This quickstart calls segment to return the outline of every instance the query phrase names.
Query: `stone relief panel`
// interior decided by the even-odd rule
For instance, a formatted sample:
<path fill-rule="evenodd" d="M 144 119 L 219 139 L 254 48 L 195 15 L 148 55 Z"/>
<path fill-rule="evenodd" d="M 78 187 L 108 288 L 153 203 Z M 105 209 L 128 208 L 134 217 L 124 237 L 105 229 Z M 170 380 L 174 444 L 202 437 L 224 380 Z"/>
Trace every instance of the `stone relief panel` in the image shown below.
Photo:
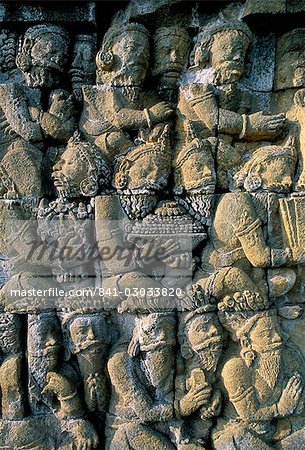
<path fill-rule="evenodd" d="M 305 449 L 305 351 L 304 340 L 305 244 L 305 156 L 304 131 L 305 79 L 303 3 L 290 0 L 269 1 L 185 2 L 178 0 L 131 1 L 106 8 L 105 2 L 80 4 L 72 11 L 70 5 L 18 4 L 14 10 L 5 2 L 0 3 L 0 246 L 0 449 L 157 450 L 288 450 Z"/>

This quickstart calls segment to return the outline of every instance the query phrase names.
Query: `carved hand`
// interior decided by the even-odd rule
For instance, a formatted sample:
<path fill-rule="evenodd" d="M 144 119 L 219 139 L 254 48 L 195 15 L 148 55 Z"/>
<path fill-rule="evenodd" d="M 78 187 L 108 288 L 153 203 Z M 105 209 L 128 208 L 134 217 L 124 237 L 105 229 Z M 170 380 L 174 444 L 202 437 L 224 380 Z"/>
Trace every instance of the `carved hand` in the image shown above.
<path fill-rule="evenodd" d="M 99 440 L 97 434 L 95 430 L 89 421 L 85 420 L 80 420 L 82 421 L 77 421 L 72 429 L 69 427 L 72 432 L 75 436 L 73 449 L 80 450 L 91 450 L 97 448 Z"/>
<path fill-rule="evenodd" d="M 286 123 L 286 118 L 284 114 L 270 115 L 266 115 L 262 112 L 257 112 L 257 113 L 249 115 L 248 118 L 246 130 L 246 137 L 263 139 L 264 138 L 269 138 L 276 137 L 283 129 Z"/>
<path fill-rule="evenodd" d="M 152 122 L 154 124 L 167 120 L 174 112 L 170 105 L 167 102 L 163 101 L 158 103 L 149 109 L 149 115 Z"/>
<path fill-rule="evenodd" d="M 200 415 L 203 420 L 211 418 L 218 415 L 220 413 L 221 405 L 221 394 L 219 390 L 215 391 L 213 395 L 210 403 L 207 408 L 202 408 Z"/>
<path fill-rule="evenodd" d="M 100 412 L 104 410 L 106 406 L 107 389 L 104 378 L 101 374 L 95 373 L 97 374 L 90 374 L 86 381 L 85 388 L 85 399 L 87 407 L 91 411 L 95 411 L 97 408 Z"/>
<path fill-rule="evenodd" d="M 188 416 L 193 413 L 201 407 L 207 404 L 210 397 L 212 391 L 212 387 L 206 382 L 204 372 L 200 369 L 194 369 L 191 374 L 191 376 L 188 380 L 188 382 L 190 389 L 186 395 L 180 400 L 180 414 L 183 416 Z"/>
<path fill-rule="evenodd" d="M 285 417 L 292 414 L 296 408 L 303 390 L 303 381 L 301 376 L 297 371 L 289 380 L 282 394 L 277 406 L 280 417 Z"/>

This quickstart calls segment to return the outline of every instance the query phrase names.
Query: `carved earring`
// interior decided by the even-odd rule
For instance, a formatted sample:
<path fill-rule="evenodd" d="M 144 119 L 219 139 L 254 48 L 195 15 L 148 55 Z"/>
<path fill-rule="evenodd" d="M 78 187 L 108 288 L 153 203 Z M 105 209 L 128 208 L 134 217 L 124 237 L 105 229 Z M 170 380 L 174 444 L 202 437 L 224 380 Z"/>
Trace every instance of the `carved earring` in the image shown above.
<path fill-rule="evenodd" d="M 247 348 L 242 348 L 240 354 L 241 358 L 244 360 L 247 366 L 247 367 L 251 367 L 256 357 L 256 356 L 255 352 L 251 349 Z"/>
<path fill-rule="evenodd" d="M 96 59 L 96 63 L 98 68 L 102 69 L 104 71 L 108 71 L 110 70 L 112 66 L 114 61 L 114 57 L 113 53 L 109 50 L 110 51 L 105 52 L 102 50 L 100 50 L 97 54 Z"/>
<path fill-rule="evenodd" d="M 98 188 L 98 184 L 96 180 L 92 178 L 85 178 L 80 184 L 80 190 L 82 195 L 88 197 L 93 197 L 97 194 Z"/>
<path fill-rule="evenodd" d="M 249 192 L 253 192 L 260 188 L 262 186 L 262 182 L 261 178 L 257 175 L 252 174 L 248 174 L 244 182 L 244 188 Z"/>

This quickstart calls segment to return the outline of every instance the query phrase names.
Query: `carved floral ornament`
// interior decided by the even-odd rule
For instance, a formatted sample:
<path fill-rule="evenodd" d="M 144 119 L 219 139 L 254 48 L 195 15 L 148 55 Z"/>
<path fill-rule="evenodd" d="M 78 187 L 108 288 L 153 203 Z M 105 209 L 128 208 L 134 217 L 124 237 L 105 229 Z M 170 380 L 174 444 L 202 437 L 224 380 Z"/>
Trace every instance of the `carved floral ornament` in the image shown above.
<path fill-rule="evenodd" d="M 305 127 L 304 114 L 305 64 L 304 29 L 301 22 L 303 2 L 276 1 L 271 9 L 268 1 L 214 2 L 211 6 L 176 0 L 130 1 L 124 10 L 109 14 L 102 2 L 80 4 L 75 14 L 68 5 L 18 4 L 12 13 L 4 2 L 0 46 L 0 350 L 1 448 L 17 449 L 184 450 L 305 450 L 304 270 L 305 252 Z M 276 20 L 285 25 L 274 29 Z"/>

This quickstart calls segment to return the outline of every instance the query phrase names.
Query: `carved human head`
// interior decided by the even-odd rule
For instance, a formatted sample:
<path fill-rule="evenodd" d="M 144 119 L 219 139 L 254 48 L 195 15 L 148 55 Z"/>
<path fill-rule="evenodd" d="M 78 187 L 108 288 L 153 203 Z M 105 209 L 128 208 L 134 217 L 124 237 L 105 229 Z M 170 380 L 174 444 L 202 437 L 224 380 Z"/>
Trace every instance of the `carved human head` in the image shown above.
<path fill-rule="evenodd" d="M 294 30 L 284 34 L 277 42 L 276 62 L 275 85 L 275 89 L 283 89 L 297 87 L 305 87 L 305 50 L 304 48 L 305 32 L 304 28 L 300 29 L 294 29 Z"/>
<path fill-rule="evenodd" d="M 55 313 L 51 312 L 45 312 L 35 315 L 29 315 L 28 324 L 28 352 L 33 359 L 38 358 L 42 358 L 44 362 L 44 367 L 46 367 L 48 371 L 54 370 L 57 364 L 62 339 L 59 321 Z"/>
<path fill-rule="evenodd" d="M 174 163 L 175 171 L 175 182 L 174 189 L 175 193 L 180 194 L 185 191 L 189 192 L 209 194 L 214 193 L 216 182 L 216 175 L 215 171 L 211 145 L 209 141 L 204 140 L 199 143 L 198 141 L 192 141 L 190 145 L 185 146 L 176 159 Z"/>
<path fill-rule="evenodd" d="M 244 73 L 245 66 L 246 54 L 250 44 L 252 35 L 250 30 L 246 24 L 240 21 L 231 22 L 220 22 L 216 21 L 209 26 L 204 27 L 203 31 L 199 33 L 194 49 L 191 55 L 191 66 L 199 68 L 211 68 L 215 70 L 215 75 L 214 79 L 216 84 L 222 84 L 235 82 L 241 79 Z"/>
<path fill-rule="evenodd" d="M 144 352 L 151 352 L 168 347 L 174 346 L 176 342 L 175 335 L 175 316 L 171 313 L 165 313 L 161 313 L 139 314 L 135 320 L 135 325 L 133 333 L 133 337 L 129 347 L 129 351 L 134 357 L 139 351 Z"/>
<path fill-rule="evenodd" d="M 246 321 L 237 332 L 241 347 L 240 354 L 248 367 L 251 367 L 255 360 L 257 361 L 259 373 L 271 388 L 274 388 L 280 371 L 281 353 L 282 343 L 283 343 L 281 330 L 278 321 L 277 317 L 274 311 L 267 311 L 255 315 Z"/>
<path fill-rule="evenodd" d="M 76 354 L 82 352 L 100 352 L 105 344 L 108 344 L 109 340 L 107 336 L 107 330 L 105 318 L 102 314 L 89 314 L 87 315 L 77 315 L 70 320 L 69 327 L 70 336 L 72 343 L 72 352 Z"/>
<path fill-rule="evenodd" d="M 28 29 L 20 39 L 16 60 L 17 65 L 22 71 L 25 77 L 27 84 L 33 87 L 43 86 L 50 87 L 56 86 L 60 80 L 67 63 L 69 52 L 69 36 L 67 32 L 63 27 L 51 24 L 44 24 L 40 25 L 36 25 Z"/>
<path fill-rule="evenodd" d="M 96 44 L 96 36 L 88 34 L 80 34 L 75 36 L 75 42 L 73 50 L 72 57 L 71 67 L 69 71 L 71 76 L 71 80 L 73 84 L 93 84 L 94 82 L 96 65 L 95 66 Z"/>
<path fill-rule="evenodd" d="M 171 167 L 171 159 L 170 154 L 160 143 L 151 143 L 149 144 L 139 145 L 118 160 L 115 168 L 114 187 L 120 191 L 125 191 L 127 190 L 141 193 L 145 192 L 158 191 L 162 189 L 166 186 Z"/>
<path fill-rule="evenodd" d="M 66 197 L 74 197 L 83 196 L 92 197 L 97 194 L 99 187 L 109 185 L 111 177 L 111 169 L 106 157 L 102 155 L 101 151 L 89 143 L 82 140 L 77 132 L 68 142 L 68 144 L 60 159 L 53 168 L 52 177 L 56 188 L 59 194 Z"/>
<path fill-rule="evenodd" d="M 103 40 L 101 48 L 96 57 L 97 71 L 97 83 L 121 86 L 140 86 L 145 79 L 149 64 L 150 53 L 149 32 L 143 25 L 136 23 L 126 23 L 118 21 L 112 25 L 106 33 Z"/>
<path fill-rule="evenodd" d="M 185 66 L 186 66 L 189 54 L 191 40 L 185 28 L 178 26 L 171 26 L 167 27 L 161 27 L 157 29 L 154 35 L 154 62 L 152 71 L 155 76 L 160 77 L 167 76 L 170 80 L 171 76 L 176 82 Z"/>
<path fill-rule="evenodd" d="M 200 363 L 200 368 L 208 372 L 213 372 L 216 370 L 218 362 L 222 352 L 223 342 L 223 332 L 216 315 L 215 312 L 209 312 L 209 309 L 203 307 L 191 312 L 182 314 L 181 317 L 179 327 L 179 339 L 182 357 L 186 359 L 193 359 L 195 356 L 196 362 Z"/>
<path fill-rule="evenodd" d="M 246 311 L 242 312 L 223 312 L 219 313 L 219 317 L 222 324 L 230 333 L 232 340 L 240 343 L 241 351 L 241 355 L 245 362 L 250 367 L 258 355 L 266 355 L 274 352 L 279 353 L 283 343 L 282 332 L 280 328 L 275 310 L 270 309 L 265 311 L 253 312 Z"/>
<path fill-rule="evenodd" d="M 132 339 L 129 345 L 128 350 L 129 354 L 134 357 L 140 352 L 144 362 L 143 368 L 146 373 L 151 384 L 156 388 L 161 386 L 168 385 L 168 381 L 173 378 L 174 368 L 174 353 L 173 348 L 176 344 L 175 333 L 175 314 L 163 312 L 164 313 L 154 313 L 138 315 L 135 322 L 135 326 Z"/>
<path fill-rule="evenodd" d="M 240 171 L 235 174 L 234 179 L 236 187 L 243 187 L 247 192 L 266 191 L 279 193 L 284 192 L 289 192 L 293 182 L 296 160 L 296 155 L 292 144 L 291 146 L 286 145 L 282 147 L 272 146 L 261 147 L 261 148 L 254 152 L 252 157 L 243 167 Z"/>

